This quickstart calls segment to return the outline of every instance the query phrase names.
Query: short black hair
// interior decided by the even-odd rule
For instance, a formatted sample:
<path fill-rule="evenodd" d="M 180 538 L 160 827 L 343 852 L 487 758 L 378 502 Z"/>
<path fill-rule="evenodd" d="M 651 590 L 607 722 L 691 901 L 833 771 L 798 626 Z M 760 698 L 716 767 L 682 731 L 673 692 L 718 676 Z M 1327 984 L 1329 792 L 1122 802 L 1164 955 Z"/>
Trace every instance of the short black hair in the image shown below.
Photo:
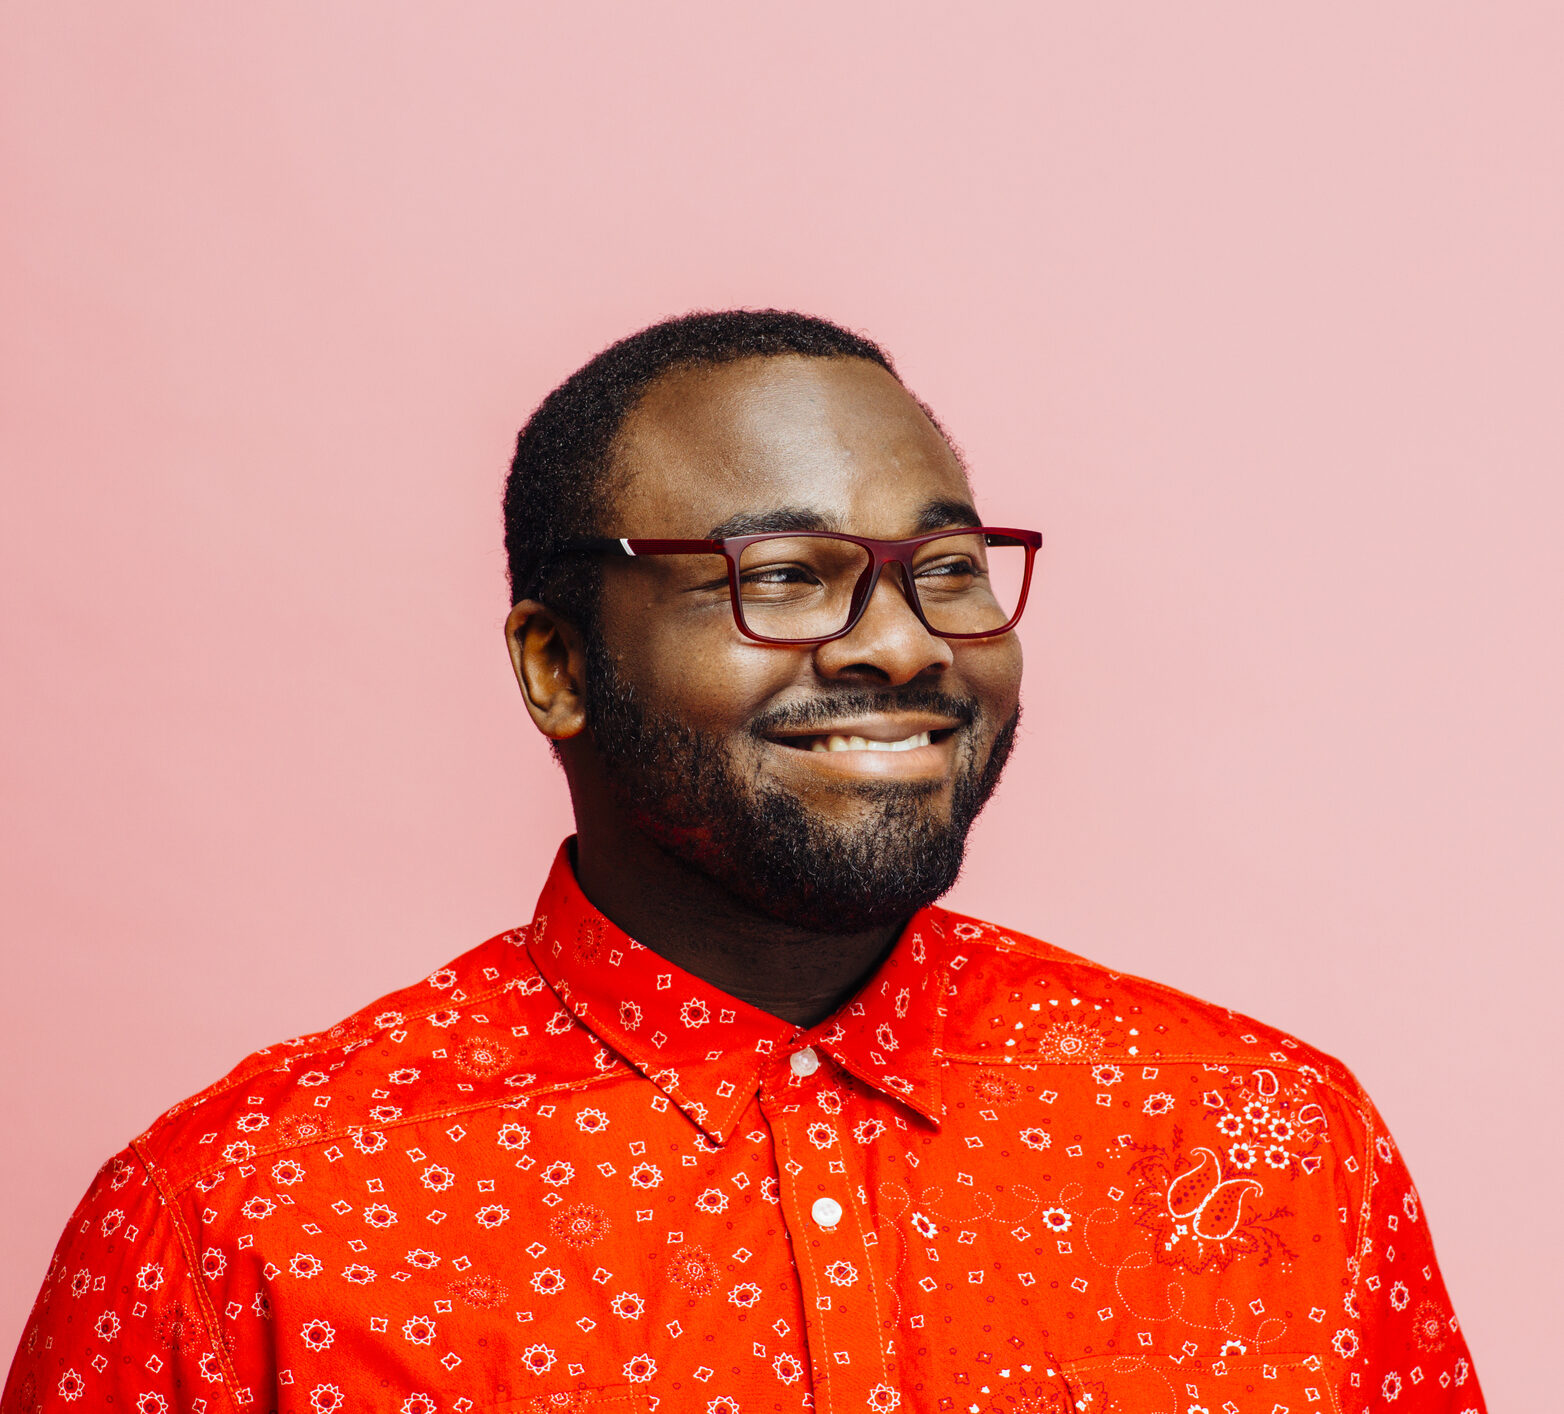
<path fill-rule="evenodd" d="M 557 608 L 590 635 L 595 633 L 597 566 L 589 559 L 554 562 L 560 546 L 571 540 L 603 533 L 604 485 L 615 442 L 629 413 L 658 378 L 676 369 L 767 356 L 851 357 L 870 360 L 898 377 L 890 357 L 873 341 L 827 320 L 787 310 L 697 311 L 653 324 L 607 347 L 544 398 L 519 434 L 503 497 L 505 538 L 512 604 L 531 597 Z"/>

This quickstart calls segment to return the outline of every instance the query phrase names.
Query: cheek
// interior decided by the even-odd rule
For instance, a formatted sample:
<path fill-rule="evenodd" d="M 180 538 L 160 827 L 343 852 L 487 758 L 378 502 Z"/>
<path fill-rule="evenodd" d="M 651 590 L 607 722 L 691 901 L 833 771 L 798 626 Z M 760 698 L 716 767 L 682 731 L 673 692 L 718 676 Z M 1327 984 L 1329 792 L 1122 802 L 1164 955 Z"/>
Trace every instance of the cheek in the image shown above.
<path fill-rule="evenodd" d="M 971 645 L 958 651 L 956 666 L 961 673 L 966 687 L 981 705 L 988 734 L 995 734 L 1013 714 L 1018 704 L 1022 674 L 1022 649 L 1017 636 L 1012 633 L 992 643 Z"/>
<path fill-rule="evenodd" d="M 742 730 L 773 695 L 791 682 L 798 669 L 793 654 L 753 644 L 725 626 L 668 626 L 648 617 L 634 634 L 615 634 L 612 640 L 622 673 L 650 711 L 707 734 L 725 735 Z"/>
<path fill-rule="evenodd" d="M 765 661 L 757 662 L 747 653 L 710 651 L 674 666 L 664 662 L 655 669 L 652 687 L 659 709 L 693 728 L 711 735 L 726 735 L 743 730 L 776 690 L 777 678 Z"/>

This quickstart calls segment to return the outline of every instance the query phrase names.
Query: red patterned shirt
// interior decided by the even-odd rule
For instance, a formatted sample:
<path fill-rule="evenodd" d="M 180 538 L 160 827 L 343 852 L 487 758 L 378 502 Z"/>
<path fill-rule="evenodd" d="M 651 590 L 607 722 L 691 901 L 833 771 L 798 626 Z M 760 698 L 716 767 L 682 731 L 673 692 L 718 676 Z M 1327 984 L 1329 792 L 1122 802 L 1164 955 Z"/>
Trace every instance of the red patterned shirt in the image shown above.
<path fill-rule="evenodd" d="M 919 913 L 858 998 L 806 1032 L 709 987 L 628 938 L 585 901 L 562 850 L 532 920 L 329 1030 L 266 1049 L 160 1120 L 101 1171 L 56 1250 L 0 1408 L 210 1414 L 485 1414 L 516 1411 L 939 1411 L 1071 1414 L 1476 1411 L 1483 1405 L 1411 1181 L 1373 1107 L 1340 1063 L 1258 1023 L 1000 928 L 933 907 Z"/>

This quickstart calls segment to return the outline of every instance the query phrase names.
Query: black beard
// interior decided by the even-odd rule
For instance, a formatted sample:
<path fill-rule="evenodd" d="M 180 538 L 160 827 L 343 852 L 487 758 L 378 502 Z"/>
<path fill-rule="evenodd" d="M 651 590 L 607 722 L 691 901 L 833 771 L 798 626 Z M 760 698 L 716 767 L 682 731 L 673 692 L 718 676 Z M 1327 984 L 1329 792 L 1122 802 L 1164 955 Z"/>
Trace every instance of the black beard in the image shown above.
<path fill-rule="evenodd" d="M 948 821 L 933 819 L 924 803 L 939 787 L 931 783 L 869 782 L 849 788 L 874 802 L 872 813 L 851 827 L 834 826 L 808 810 L 798 798 L 778 788 L 753 785 L 736 769 L 721 739 L 646 709 L 619 675 L 610 653 L 594 640 L 586 650 L 586 680 L 591 730 L 612 787 L 635 826 L 669 855 L 712 879 L 749 909 L 812 933 L 856 933 L 901 922 L 947 893 L 959 877 L 970 827 L 993 794 L 1014 744 L 1021 709 L 1000 728 L 985 761 L 968 748 L 959 764 Z M 958 719 L 974 736 L 983 723 L 976 703 L 923 687 L 873 691 L 845 690 L 801 708 L 763 715 L 750 725 L 754 738 L 781 727 L 797 730 L 852 714 L 919 709 Z"/>

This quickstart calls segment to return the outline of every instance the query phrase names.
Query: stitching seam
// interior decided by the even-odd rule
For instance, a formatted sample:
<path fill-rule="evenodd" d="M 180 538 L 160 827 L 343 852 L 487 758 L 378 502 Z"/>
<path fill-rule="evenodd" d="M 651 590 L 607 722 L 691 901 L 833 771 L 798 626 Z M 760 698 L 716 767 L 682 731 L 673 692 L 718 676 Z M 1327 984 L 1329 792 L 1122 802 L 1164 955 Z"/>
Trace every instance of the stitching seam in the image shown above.
<path fill-rule="evenodd" d="M 223 1078 L 196 1094 L 185 1106 L 158 1118 L 136 1141 L 151 1137 L 167 1118 L 176 1118 L 189 1113 L 232 1090 L 239 1088 L 261 1073 L 278 1070 L 276 1065 L 266 1064 L 247 1068 Z M 366 1043 L 392 1028 L 373 1028 L 362 1036 L 336 1040 L 326 1039 L 326 1033 L 311 1033 L 321 1039 L 320 1044 L 288 1051 L 288 1055 L 301 1059 L 321 1055 L 357 1043 Z M 467 1006 L 484 1003 L 515 989 L 513 978 L 488 990 L 465 999 L 461 1005 Z M 404 1020 L 415 1020 L 449 1008 L 449 999 L 405 1013 Z M 279 1041 L 254 1054 L 268 1062 L 288 1045 Z"/>
<path fill-rule="evenodd" d="M 517 1100 L 529 1099 L 555 1093 L 580 1091 L 622 1077 L 611 1072 L 517 1092 L 512 1099 L 491 1098 L 404 1117 L 382 1124 L 369 1123 L 349 1126 L 344 1132 L 265 1150 L 259 1149 L 246 1163 L 274 1154 L 302 1152 L 312 1148 L 337 1142 L 357 1131 L 378 1133 L 491 1109 L 504 1109 L 515 1105 Z M 170 1188 L 171 1194 L 180 1195 L 211 1174 L 238 1167 L 238 1161 L 219 1161 L 195 1172 Z M 138 1138 L 133 1147 L 142 1143 Z"/>
<path fill-rule="evenodd" d="M 194 1292 L 207 1337 L 223 1375 L 223 1383 L 231 1403 L 237 1408 L 238 1377 L 217 1324 L 216 1313 L 210 1294 L 197 1278 L 198 1268 L 193 1239 L 174 1195 L 165 1181 L 166 1175 L 150 1161 L 137 1140 L 131 1145 L 156 1187 L 175 1232 L 185 1259 L 190 1285 Z"/>

